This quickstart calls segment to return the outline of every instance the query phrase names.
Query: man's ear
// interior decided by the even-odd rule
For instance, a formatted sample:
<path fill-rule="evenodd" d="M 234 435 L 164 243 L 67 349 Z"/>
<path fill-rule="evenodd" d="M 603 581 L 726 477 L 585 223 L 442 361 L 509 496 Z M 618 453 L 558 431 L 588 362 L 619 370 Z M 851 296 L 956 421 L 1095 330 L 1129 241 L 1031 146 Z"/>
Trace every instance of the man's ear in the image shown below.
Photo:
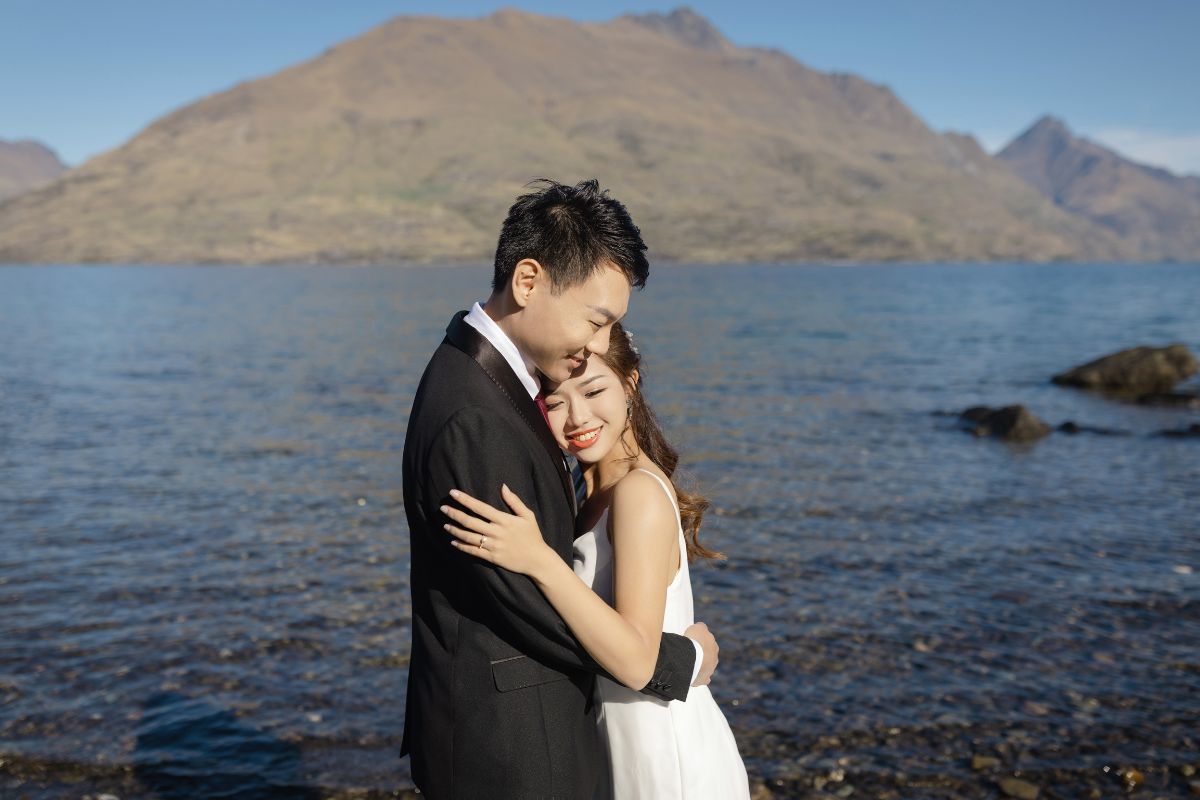
<path fill-rule="evenodd" d="M 545 271 L 538 261 L 531 259 L 523 259 L 515 265 L 510 285 L 514 300 L 518 307 L 523 308 L 527 306 L 530 297 L 536 289 L 546 278 Z"/>

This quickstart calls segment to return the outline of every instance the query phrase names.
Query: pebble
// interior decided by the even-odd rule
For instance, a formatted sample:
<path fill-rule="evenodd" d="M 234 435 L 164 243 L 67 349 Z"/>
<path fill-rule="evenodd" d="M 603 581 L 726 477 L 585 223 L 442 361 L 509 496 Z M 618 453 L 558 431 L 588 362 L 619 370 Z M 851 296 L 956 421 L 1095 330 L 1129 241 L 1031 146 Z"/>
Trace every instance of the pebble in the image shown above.
<path fill-rule="evenodd" d="M 1200 781 L 1190 781 L 1188 785 L 1190 790 L 1191 794 L 1196 795 L 1200 795 Z"/>
<path fill-rule="evenodd" d="M 1128 791 L 1132 791 L 1141 785 L 1144 781 L 1144 776 L 1142 772 L 1135 768 L 1127 768 L 1118 773 L 1123 780 L 1125 787 Z"/>
<path fill-rule="evenodd" d="M 1186 764 L 1179 767 L 1179 771 L 1182 776 L 1187 777 L 1192 777 L 1196 772 L 1196 768 L 1192 765 Z"/>
<path fill-rule="evenodd" d="M 759 783 L 753 787 L 751 794 L 751 800 L 773 800 L 774 795 L 770 789 L 763 783 Z"/>
<path fill-rule="evenodd" d="M 998 757 L 977 754 L 972 757 L 971 766 L 972 770 L 983 770 L 995 768 L 1001 765 L 1001 761 Z"/>
<path fill-rule="evenodd" d="M 1020 800 L 1036 800 L 1039 793 L 1039 787 L 1027 781 L 1012 777 L 1001 779 L 999 786 L 1004 794 L 1010 797 L 1014 797 Z"/>
<path fill-rule="evenodd" d="M 766 783 L 755 783 L 750 785 L 750 800 L 774 800 L 774 793 L 768 788 Z"/>

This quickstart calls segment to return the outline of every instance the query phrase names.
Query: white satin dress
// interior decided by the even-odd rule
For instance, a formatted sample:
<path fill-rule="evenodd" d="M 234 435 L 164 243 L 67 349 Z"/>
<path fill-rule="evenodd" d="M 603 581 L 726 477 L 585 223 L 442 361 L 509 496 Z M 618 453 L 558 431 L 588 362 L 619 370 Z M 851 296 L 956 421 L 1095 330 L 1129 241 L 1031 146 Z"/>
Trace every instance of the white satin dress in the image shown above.
<path fill-rule="evenodd" d="M 603 775 L 595 797 L 600 800 L 749 800 L 748 776 L 729 726 L 707 686 L 691 687 L 686 701 L 664 701 L 644 695 L 600 676 L 597 680 L 599 738 L 606 747 L 610 770 Z M 596 593 L 613 606 L 613 550 L 607 531 L 609 511 L 605 509 L 593 529 L 574 540 L 574 570 Z M 668 589 L 662 631 L 680 634 L 694 622 L 694 609 L 684 534 L 679 525 L 680 567 Z M 660 476 L 642 469 L 659 481 L 680 516 L 673 492 Z"/>

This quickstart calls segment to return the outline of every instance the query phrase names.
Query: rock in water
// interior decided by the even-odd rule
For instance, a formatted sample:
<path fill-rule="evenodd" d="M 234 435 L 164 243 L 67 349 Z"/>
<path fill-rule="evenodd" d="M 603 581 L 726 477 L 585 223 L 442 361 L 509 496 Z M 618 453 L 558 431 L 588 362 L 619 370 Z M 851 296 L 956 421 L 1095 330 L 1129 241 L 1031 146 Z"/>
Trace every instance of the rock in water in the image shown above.
<path fill-rule="evenodd" d="M 1132 792 L 1144 783 L 1144 774 L 1138 769 L 1132 767 L 1119 771 L 1118 775 L 1122 778 L 1127 792 Z"/>
<path fill-rule="evenodd" d="M 1173 392 L 1159 392 L 1143 394 L 1138 397 L 1136 402 L 1141 405 L 1200 410 L 1200 391 L 1177 391 Z"/>
<path fill-rule="evenodd" d="M 971 768 L 976 771 L 992 769 L 1001 766 L 1001 760 L 994 756 L 990 756 L 977 754 L 972 757 L 971 764 Z"/>
<path fill-rule="evenodd" d="M 1083 433 L 1110 436 L 1123 436 L 1128 435 L 1128 432 L 1119 430 L 1085 425 L 1081 425 L 1073 421 L 1067 421 L 1060 424 L 1056 429 L 1057 431 L 1073 435 Z"/>
<path fill-rule="evenodd" d="M 1143 395 L 1157 393 L 1169 393 L 1177 383 L 1197 373 L 1200 368 L 1195 357 L 1185 345 L 1179 343 L 1160 348 L 1144 346 L 1127 349 L 1108 355 L 1054 376 L 1051 380 L 1056 384 L 1131 395 Z"/>
<path fill-rule="evenodd" d="M 1036 800 L 1039 793 L 1039 787 L 1029 782 L 1013 777 L 1003 778 L 999 783 L 1002 791 L 1008 797 L 1020 798 L 1018 800 Z"/>
<path fill-rule="evenodd" d="M 1186 428 L 1175 430 L 1164 430 L 1159 432 L 1160 436 L 1171 438 L 1200 438 L 1200 423 L 1194 423 Z"/>
<path fill-rule="evenodd" d="M 977 436 L 990 436 L 1012 442 L 1035 441 L 1049 434 L 1052 430 L 1050 426 L 1035 416 L 1022 405 L 1012 405 L 996 409 L 982 406 L 966 409 L 960 416 L 968 431 Z"/>

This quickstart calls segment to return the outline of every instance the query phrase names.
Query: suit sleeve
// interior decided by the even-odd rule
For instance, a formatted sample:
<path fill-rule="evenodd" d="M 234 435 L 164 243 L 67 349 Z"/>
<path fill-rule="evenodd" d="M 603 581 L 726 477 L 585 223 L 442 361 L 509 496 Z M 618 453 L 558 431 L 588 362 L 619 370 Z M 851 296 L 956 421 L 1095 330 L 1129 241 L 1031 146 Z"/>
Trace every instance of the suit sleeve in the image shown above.
<path fill-rule="evenodd" d="M 505 483 L 532 509 L 542 530 L 546 530 L 533 482 L 533 468 L 520 434 L 494 412 L 481 407 L 467 407 L 454 414 L 431 444 L 423 482 L 426 519 L 437 523 L 429 525 L 429 531 L 441 531 L 442 515 L 438 506 L 451 503 L 448 490 L 457 488 L 500 509 L 508 509 L 500 495 L 500 484 Z M 453 549 L 448 533 L 443 543 L 451 569 L 479 590 L 488 600 L 522 650 L 548 664 L 567 669 L 582 669 L 611 678 L 580 644 L 560 616 L 528 577 L 508 571 Z M 693 641 L 684 636 L 663 633 L 654 675 L 642 693 L 667 700 L 686 700 L 697 655 Z"/>

